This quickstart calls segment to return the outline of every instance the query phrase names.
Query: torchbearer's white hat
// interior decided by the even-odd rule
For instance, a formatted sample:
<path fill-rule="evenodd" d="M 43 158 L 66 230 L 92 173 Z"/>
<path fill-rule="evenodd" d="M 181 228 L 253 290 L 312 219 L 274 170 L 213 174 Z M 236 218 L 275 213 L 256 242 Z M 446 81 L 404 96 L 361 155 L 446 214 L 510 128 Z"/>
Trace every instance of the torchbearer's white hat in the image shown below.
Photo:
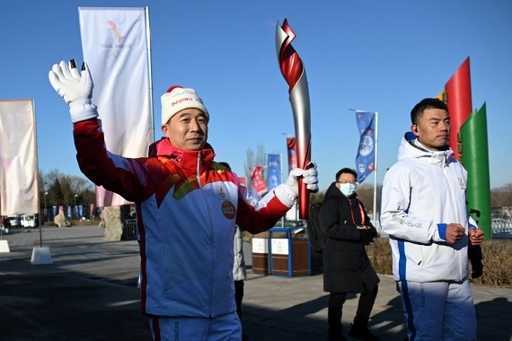
<path fill-rule="evenodd" d="M 208 116 L 209 116 L 207 109 L 202 100 L 194 89 L 190 88 L 186 88 L 179 86 L 171 86 L 161 97 L 161 101 L 162 109 L 161 114 L 162 122 L 162 126 L 166 124 L 175 114 L 184 109 L 190 108 L 194 108 L 198 109 L 202 111 Z"/>

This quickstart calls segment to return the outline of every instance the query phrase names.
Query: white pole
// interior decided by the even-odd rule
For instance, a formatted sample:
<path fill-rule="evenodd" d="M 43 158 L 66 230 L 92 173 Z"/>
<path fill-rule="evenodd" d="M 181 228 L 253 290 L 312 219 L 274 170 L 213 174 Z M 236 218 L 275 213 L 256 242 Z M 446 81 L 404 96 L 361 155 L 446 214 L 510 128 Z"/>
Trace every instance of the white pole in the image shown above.
<path fill-rule="evenodd" d="M 282 157 L 282 153 L 281 150 L 279 155 L 280 157 L 279 161 L 280 163 L 280 171 L 281 183 L 283 183 L 283 172 Z M 286 212 L 285 215 L 282 216 L 281 221 L 282 226 L 284 229 L 285 219 Z"/>
<path fill-rule="evenodd" d="M 280 169 L 281 179 L 281 183 L 284 183 L 287 179 L 287 175 L 289 174 L 286 174 L 285 168 L 283 168 L 282 148 L 280 148 Z M 287 133 L 283 132 L 280 134 L 282 135 L 284 139 L 285 140 L 280 142 L 285 144 L 285 151 L 284 155 L 287 155 L 287 144 L 286 146 L 287 140 Z M 284 214 L 282 218 L 282 226 L 284 229 L 285 225 L 285 221 L 286 213 Z"/>
<path fill-rule="evenodd" d="M 377 219 L 377 182 L 378 160 L 378 112 L 375 112 L 375 124 L 374 153 L 374 183 L 373 204 L 373 223 L 375 226 Z"/>
<path fill-rule="evenodd" d="M 32 109 L 32 113 L 33 117 L 34 129 L 35 152 L 36 166 L 37 170 L 36 179 L 37 187 L 36 194 L 38 206 L 38 210 L 37 214 L 40 216 L 38 217 L 41 218 L 40 210 L 39 189 L 39 176 L 38 151 L 37 130 L 37 126 L 35 110 L 36 110 L 35 103 L 35 99 L 31 99 Z M 42 224 L 41 220 L 40 218 L 39 220 L 39 246 L 42 247 L 43 245 L 42 228 Z"/>
<path fill-rule="evenodd" d="M 154 114 L 153 93 L 152 75 L 151 54 L 151 42 L 150 27 L 149 8 L 147 5 L 145 8 L 146 30 L 147 35 L 146 39 L 147 43 L 148 63 L 149 73 L 148 71 L 149 91 L 149 103 L 152 121 L 153 141 L 157 140 L 156 139 L 155 120 Z"/>

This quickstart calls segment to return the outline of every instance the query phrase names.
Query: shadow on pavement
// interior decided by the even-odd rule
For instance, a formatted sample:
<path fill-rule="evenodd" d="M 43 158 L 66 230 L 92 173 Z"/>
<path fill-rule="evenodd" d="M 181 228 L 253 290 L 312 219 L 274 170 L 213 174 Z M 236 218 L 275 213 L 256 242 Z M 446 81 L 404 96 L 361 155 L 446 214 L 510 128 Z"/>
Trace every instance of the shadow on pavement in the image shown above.
<path fill-rule="evenodd" d="M 478 340 L 508 341 L 512 339 L 512 325 L 503 321 L 500 317 L 510 317 L 512 314 L 512 304 L 507 297 L 499 297 L 492 300 L 476 304 L 477 321 L 479 325 L 478 330 Z"/>
<path fill-rule="evenodd" d="M 41 274 L 35 275 L 26 274 L 2 276 L 2 288 L 0 292 L 1 339 L 13 341 L 36 340 L 48 341 L 53 340 L 145 340 L 149 339 L 144 319 L 140 312 L 139 307 L 137 288 L 111 284 L 105 281 L 88 280 L 78 273 L 66 272 L 64 273 L 45 275 Z"/>
<path fill-rule="evenodd" d="M 251 305 L 244 305 L 243 320 L 244 329 L 246 333 L 251 341 L 261 340 L 270 341 L 306 341 L 313 340 L 318 341 L 327 339 L 327 320 L 308 316 L 327 308 L 329 295 L 325 295 L 316 299 L 306 302 L 281 310 L 272 310 L 257 306 Z M 372 332 L 382 340 L 403 340 L 405 337 L 405 332 L 395 332 L 390 330 L 402 324 L 401 309 L 401 305 L 400 298 L 398 297 L 388 302 L 389 308 L 384 311 L 372 316 L 369 325 Z M 350 328 L 350 324 L 343 323 L 343 327 L 346 335 Z"/>
<path fill-rule="evenodd" d="M 145 317 L 140 312 L 137 287 L 138 249 L 135 243 L 104 242 L 76 244 L 70 240 L 71 244 L 59 245 L 55 249 L 55 264 L 35 267 L 29 263 L 29 253 L 9 259 L 0 259 L 0 339 L 12 341 L 37 340 L 45 341 L 76 340 L 149 340 Z M 283 309 L 273 309 L 244 303 L 244 328 L 252 341 L 321 341 L 327 338 L 326 310 L 328 303 L 328 295 L 319 293 L 317 297 Z M 498 297 L 476 305 L 479 327 L 479 339 L 503 341 L 510 340 L 512 333 L 512 323 L 509 323 L 512 310 L 512 303 L 508 297 Z M 400 297 L 396 296 L 387 303 L 380 312 L 372 314 L 370 329 L 382 340 L 404 340 L 404 331 L 397 332 L 403 321 Z M 345 333 L 349 330 L 350 325 L 344 324 Z M 257 280 L 264 276 L 257 276 L 249 280 Z M 262 290 L 274 290 L 269 286 Z"/>

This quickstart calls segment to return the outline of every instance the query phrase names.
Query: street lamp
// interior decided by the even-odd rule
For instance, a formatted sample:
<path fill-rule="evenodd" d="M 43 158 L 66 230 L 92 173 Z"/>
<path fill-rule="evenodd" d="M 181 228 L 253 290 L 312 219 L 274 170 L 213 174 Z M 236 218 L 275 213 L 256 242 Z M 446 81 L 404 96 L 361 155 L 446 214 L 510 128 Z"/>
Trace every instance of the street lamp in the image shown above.
<path fill-rule="evenodd" d="M 45 224 L 47 222 L 49 214 L 47 203 L 47 199 L 48 191 L 45 191 L 44 194 L 44 214 L 45 212 L 44 218 L 42 223 Z"/>
<path fill-rule="evenodd" d="M 78 217 L 78 194 L 75 193 L 74 196 L 74 205 L 75 203 L 74 212 L 76 217 Z"/>

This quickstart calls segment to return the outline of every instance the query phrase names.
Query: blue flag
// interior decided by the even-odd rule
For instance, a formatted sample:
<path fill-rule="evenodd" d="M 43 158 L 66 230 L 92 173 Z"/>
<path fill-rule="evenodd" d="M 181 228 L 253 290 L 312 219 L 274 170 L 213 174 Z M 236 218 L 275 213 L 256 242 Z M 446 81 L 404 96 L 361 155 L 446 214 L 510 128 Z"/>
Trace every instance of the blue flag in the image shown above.
<path fill-rule="evenodd" d="M 375 167 L 375 113 L 371 112 L 364 112 L 356 111 L 356 119 L 360 136 L 360 140 L 356 158 L 356 171 L 358 175 L 357 181 L 361 183 L 374 171 Z"/>
<path fill-rule="evenodd" d="M 267 183 L 268 191 L 278 186 L 281 182 L 281 175 L 280 154 L 267 154 Z"/>

